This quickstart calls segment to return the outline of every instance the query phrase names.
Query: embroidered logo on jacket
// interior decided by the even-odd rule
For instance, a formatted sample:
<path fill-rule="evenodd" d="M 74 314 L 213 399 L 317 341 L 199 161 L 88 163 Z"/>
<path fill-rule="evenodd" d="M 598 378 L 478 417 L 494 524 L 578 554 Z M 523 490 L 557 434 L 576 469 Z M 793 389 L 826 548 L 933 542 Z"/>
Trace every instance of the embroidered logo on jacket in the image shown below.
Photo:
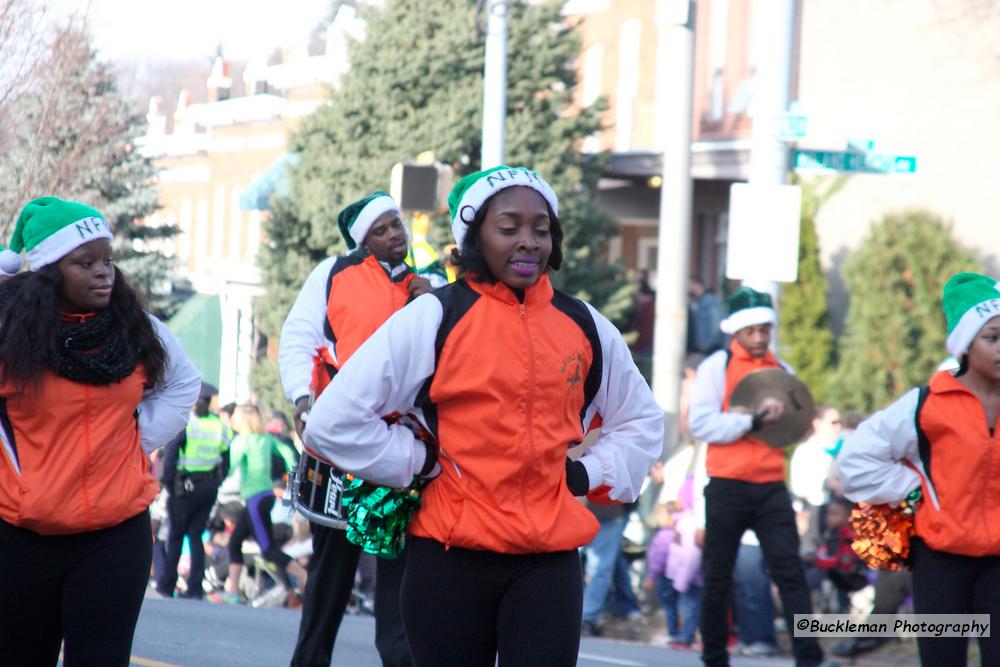
<path fill-rule="evenodd" d="M 573 353 L 563 359 L 560 370 L 562 374 L 567 375 L 566 382 L 572 386 L 578 384 L 582 379 L 582 367 L 585 361 L 584 356 L 580 353 Z"/>

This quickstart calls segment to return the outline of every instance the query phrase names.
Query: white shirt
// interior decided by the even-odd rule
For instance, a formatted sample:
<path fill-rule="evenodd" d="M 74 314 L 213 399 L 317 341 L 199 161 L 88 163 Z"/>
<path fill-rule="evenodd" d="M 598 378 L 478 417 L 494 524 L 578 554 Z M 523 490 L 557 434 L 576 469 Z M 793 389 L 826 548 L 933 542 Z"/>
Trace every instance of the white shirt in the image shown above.
<path fill-rule="evenodd" d="M 793 495 L 803 499 L 815 508 L 827 503 L 828 495 L 826 484 L 833 462 L 833 457 L 825 451 L 825 444 L 818 438 L 814 436 L 796 446 L 790 461 L 790 486 Z"/>
<path fill-rule="evenodd" d="M 202 382 L 201 374 L 190 359 L 173 333 L 156 317 L 149 315 L 155 330 L 163 345 L 166 353 L 166 363 L 162 384 L 145 390 L 138 408 L 138 424 L 142 448 L 147 454 L 165 444 L 186 427 L 190 411 L 199 396 Z"/>

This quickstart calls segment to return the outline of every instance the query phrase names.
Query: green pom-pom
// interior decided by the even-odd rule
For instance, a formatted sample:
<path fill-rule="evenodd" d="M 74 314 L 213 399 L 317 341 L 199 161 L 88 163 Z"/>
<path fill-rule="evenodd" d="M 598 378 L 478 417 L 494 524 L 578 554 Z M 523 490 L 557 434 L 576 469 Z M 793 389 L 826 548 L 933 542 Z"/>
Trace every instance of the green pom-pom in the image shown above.
<path fill-rule="evenodd" d="M 420 489 L 426 484 L 425 480 L 415 478 L 410 487 L 399 489 L 369 484 L 358 478 L 345 482 L 342 503 L 347 523 L 346 538 L 366 552 L 382 558 L 396 559 L 403 550 L 406 528 L 421 503 Z"/>

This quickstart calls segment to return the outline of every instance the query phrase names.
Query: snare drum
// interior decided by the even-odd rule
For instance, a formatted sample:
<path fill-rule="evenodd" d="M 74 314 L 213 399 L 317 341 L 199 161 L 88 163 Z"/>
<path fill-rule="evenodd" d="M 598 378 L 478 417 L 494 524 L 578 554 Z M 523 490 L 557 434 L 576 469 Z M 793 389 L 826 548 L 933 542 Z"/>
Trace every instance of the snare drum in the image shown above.
<path fill-rule="evenodd" d="M 347 525 L 342 513 L 343 480 L 340 472 L 332 468 L 330 464 L 311 454 L 308 450 L 304 450 L 301 455 L 298 467 L 291 485 L 291 507 L 313 522 L 325 526 L 343 530 Z"/>

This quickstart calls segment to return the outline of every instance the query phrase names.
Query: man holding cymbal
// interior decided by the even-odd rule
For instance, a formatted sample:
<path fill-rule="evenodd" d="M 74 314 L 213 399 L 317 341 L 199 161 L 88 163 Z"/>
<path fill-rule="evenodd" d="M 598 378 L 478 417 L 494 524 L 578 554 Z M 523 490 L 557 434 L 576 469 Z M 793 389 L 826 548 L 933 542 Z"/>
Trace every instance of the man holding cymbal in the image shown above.
<path fill-rule="evenodd" d="M 703 552 L 704 591 L 700 626 L 704 648 L 702 658 L 707 667 L 728 667 L 727 641 L 729 632 L 727 616 L 733 569 L 742 535 L 748 528 L 756 533 L 771 577 L 779 588 L 788 629 L 793 627 L 793 614 L 811 614 L 811 603 L 799 550 L 799 539 L 790 498 L 784 482 L 786 475 L 783 446 L 799 440 L 807 433 L 815 409 L 807 389 L 794 377 L 792 369 L 768 350 L 777 317 L 769 295 L 743 286 L 727 297 L 727 318 L 720 323 L 723 332 L 732 336 L 729 347 L 708 357 L 697 370 L 689 416 L 694 437 L 709 442 L 707 456 L 708 484 L 705 489 L 705 534 Z M 815 638 L 792 638 L 796 667 L 817 667 L 836 663 L 824 663 L 822 651 Z M 748 385 L 733 393 L 746 377 Z"/>

